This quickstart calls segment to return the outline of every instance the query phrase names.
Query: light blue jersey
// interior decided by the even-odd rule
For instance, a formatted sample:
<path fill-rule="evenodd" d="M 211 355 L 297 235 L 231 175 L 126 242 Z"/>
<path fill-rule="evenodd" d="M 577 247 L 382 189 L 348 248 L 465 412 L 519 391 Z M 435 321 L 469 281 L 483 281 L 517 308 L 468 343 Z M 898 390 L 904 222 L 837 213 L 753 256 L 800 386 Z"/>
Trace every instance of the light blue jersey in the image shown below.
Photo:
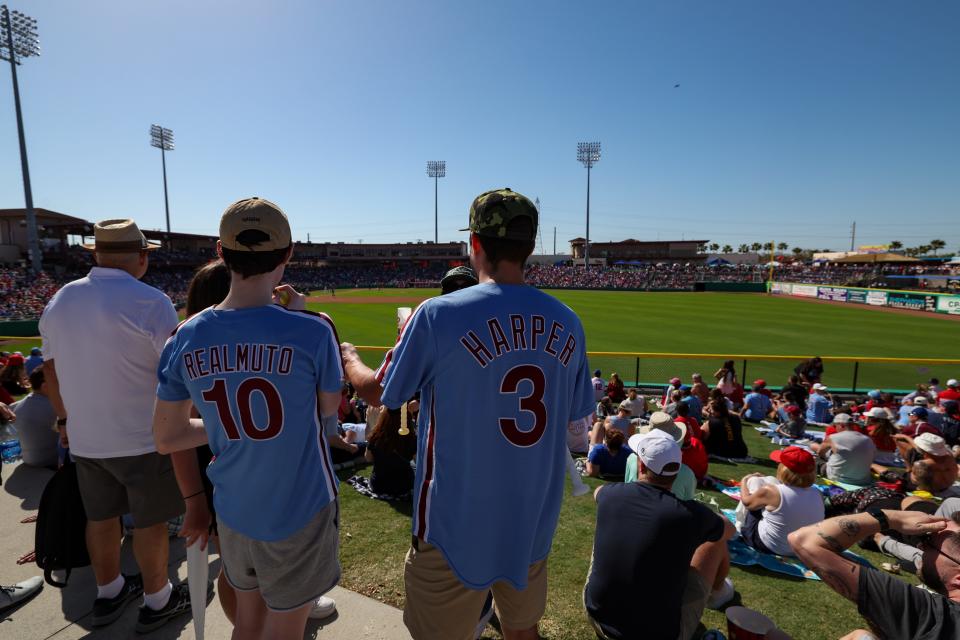
<path fill-rule="evenodd" d="M 214 488 L 214 503 L 218 516 L 231 528 L 259 541 L 283 540 L 306 525 L 315 514 L 336 498 L 337 484 L 318 413 L 318 392 L 340 392 L 344 373 L 334 323 L 321 313 L 290 311 L 275 305 L 243 309 L 218 310 L 209 308 L 183 323 L 165 345 L 159 365 L 157 397 L 170 402 L 191 399 L 202 417 L 214 459 L 206 469 Z"/>
<path fill-rule="evenodd" d="M 529 286 L 486 283 L 426 301 L 413 314 L 377 374 L 384 384 L 382 402 L 393 409 L 421 391 L 413 528 L 414 535 L 438 547 L 459 579 L 468 587 L 481 589 L 504 579 L 520 590 L 526 587 L 529 565 L 548 556 L 559 515 L 566 472 L 566 436 L 568 423 L 593 413 L 594 399 L 582 325 L 573 311 L 552 297 Z"/>

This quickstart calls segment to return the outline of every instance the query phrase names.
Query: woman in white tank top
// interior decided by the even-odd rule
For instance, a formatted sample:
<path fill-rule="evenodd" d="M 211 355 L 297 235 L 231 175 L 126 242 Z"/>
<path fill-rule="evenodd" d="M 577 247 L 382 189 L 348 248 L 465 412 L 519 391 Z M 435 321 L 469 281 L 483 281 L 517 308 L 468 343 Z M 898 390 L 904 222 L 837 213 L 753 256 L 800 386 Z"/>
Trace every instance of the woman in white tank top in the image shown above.
<path fill-rule="evenodd" d="M 787 556 L 794 555 L 787 539 L 789 534 L 803 527 L 822 521 L 824 517 L 824 503 L 820 492 L 812 486 L 816 477 L 816 466 L 813 454 L 796 446 L 772 452 L 770 458 L 779 463 L 776 483 L 758 474 L 747 475 L 741 482 L 741 503 L 747 511 L 740 531 L 746 543 L 761 552 Z"/>

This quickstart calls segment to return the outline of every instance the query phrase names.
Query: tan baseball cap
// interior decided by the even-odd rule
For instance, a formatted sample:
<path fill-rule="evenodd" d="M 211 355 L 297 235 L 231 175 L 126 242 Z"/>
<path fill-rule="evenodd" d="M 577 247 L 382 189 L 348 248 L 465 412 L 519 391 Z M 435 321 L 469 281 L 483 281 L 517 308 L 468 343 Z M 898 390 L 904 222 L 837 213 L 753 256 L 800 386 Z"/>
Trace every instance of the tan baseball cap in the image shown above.
<path fill-rule="evenodd" d="M 229 206 L 222 215 L 219 228 L 219 235 L 222 247 L 231 250 L 261 252 L 286 249 L 292 244 L 291 231 L 287 217 L 277 205 L 265 199 L 254 197 L 238 200 Z M 260 234 L 250 234 L 255 238 L 239 238 L 245 231 L 258 231 Z"/>

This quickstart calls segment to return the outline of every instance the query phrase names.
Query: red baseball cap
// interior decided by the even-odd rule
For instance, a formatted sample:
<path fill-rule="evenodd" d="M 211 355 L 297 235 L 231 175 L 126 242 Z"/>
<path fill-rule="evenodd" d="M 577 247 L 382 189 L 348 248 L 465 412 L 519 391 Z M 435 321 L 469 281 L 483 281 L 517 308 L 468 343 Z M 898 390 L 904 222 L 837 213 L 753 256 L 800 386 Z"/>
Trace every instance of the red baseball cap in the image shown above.
<path fill-rule="evenodd" d="M 783 465 L 795 473 L 803 474 L 811 472 L 815 469 L 815 461 L 813 455 L 808 451 L 802 448 L 794 446 L 791 446 L 784 449 L 773 451 L 770 455 L 770 459 Z"/>
<path fill-rule="evenodd" d="M 752 382 L 753 386 L 762 386 L 760 387 L 766 386 L 767 382 L 763 379 L 757 379 Z"/>
<path fill-rule="evenodd" d="M 794 405 L 788 405 L 785 410 L 788 414 L 793 415 L 802 415 L 802 412 L 798 406 Z"/>
<path fill-rule="evenodd" d="M 13 365 L 20 365 L 25 363 L 25 360 L 23 356 L 17 353 L 11 353 L 7 358 L 7 364 L 12 366 Z"/>

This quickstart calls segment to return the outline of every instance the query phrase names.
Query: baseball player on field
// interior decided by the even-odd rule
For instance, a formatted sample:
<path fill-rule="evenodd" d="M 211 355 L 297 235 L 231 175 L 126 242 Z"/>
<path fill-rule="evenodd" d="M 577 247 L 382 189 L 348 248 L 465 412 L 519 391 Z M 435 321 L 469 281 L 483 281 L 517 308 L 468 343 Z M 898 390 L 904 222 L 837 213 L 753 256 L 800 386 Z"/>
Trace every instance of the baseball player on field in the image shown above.
<path fill-rule="evenodd" d="M 488 590 L 492 591 L 506 640 L 535 639 L 546 602 L 547 560 L 563 497 L 567 424 L 592 413 L 594 403 L 583 329 L 574 312 L 552 297 L 523 283 L 524 262 L 533 251 L 539 213 L 528 198 L 507 188 L 483 193 L 471 203 L 469 221 L 471 260 L 480 284 L 424 302 L 415 310 L 376 376 L 383 384 L 382 403 L 394 409 L 421 391 L 412 543 L 405 564 L 406 605 L 403 619 L 415 640 L 471 639 Z"/>
<path fill-rule="evenodd" d="M 328 317 L 305 311 L 305 298 L 288 286 L 277 287 L 293 252 L 288 219 L 275 204 L 252 197 L 233 204 L 222 215 L 218 250 L 231 273 L 231 290 L 224 301 L 197 314 L 180 325 L 161 353 L 153 433 L 160 453 L 192 448 L 208 442 L 215 457 L 206 470 L 213 485 L 222 560 L 226 578 L 237 591 L 237 616 L 233 639 L 301 638 L 314 602 L 339 581 L 337 483 L 323 432 L 322 420 L 336 420 L 343 374 L 336 330 Z M 203 420 L 190 419 L 190 406 L 197 407 Z M 183 499 L 205 499 L 202 492 Z"/>

